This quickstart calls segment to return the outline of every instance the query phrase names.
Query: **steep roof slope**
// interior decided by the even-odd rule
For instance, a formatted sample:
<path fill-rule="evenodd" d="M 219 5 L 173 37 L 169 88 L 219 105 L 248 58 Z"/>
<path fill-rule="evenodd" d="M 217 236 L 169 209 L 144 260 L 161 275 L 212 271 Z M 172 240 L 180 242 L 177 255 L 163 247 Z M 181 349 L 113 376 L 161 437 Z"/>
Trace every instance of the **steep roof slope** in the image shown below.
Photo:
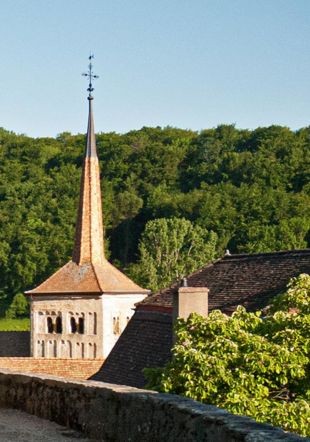
<path fill-rule="evenodd" d="M 233 255 L 225 257 L 188 276 L 188 285 L 194 287 L 205 286 L 209 288 L 209 310 L 219 309 L 229 314 L 239 305 L 245 305 L 250 311 L 266 306 L 274 295 L 284 291 L 290 278 L 303 273 L 310 273 L 310 249 L 269 253 L 264 253 L 252 255 Z M 165 365 L 169 359 L 172 342 L 172 301 L 173 295 L 178 289 L 178 283 L 147 298 L 138 304 L 136 312 L 98 373 L 92 378 L 100 381 L 124 384 L 142 388 L 146 382 L 143 373 L 143 368 L 161 366 Z"/>
<path fill-rule="evenodd" d="M 106 382 L 133 386 L 141 388 L 145 385 L 146 381 L 143 374 L 144 367 L 157 367 L 164 366 L 169 360 L 171 355 L 170 351 L 172 344 L 172 325 L 171 314 L 159 312 L 146 311 L 137 311 L 129 322 L 125 330 L 116 343 L 106 361 L 98 372 L 90 379 Z"/>

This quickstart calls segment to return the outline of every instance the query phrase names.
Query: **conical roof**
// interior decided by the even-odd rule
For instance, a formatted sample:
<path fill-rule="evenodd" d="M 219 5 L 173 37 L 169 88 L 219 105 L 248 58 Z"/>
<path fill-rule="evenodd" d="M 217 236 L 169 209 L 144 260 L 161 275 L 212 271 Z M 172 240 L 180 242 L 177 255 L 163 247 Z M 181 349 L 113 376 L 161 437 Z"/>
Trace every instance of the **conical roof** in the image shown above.
<path fill-rule="evenodd" d="M 146 294 L 150 291 L 141 288 L 106 260 L 104 253 L 103 226 L 101 200 L 99 160 L 97 154 L 94 128 L 92 98 L 89 94 L 89 112 L 86 147 L 81 180 L 79 204 L 72 260 L 37 287 L 25 293 L 33 295 L 40 294 L 99 293 L 129 293 Z"/>

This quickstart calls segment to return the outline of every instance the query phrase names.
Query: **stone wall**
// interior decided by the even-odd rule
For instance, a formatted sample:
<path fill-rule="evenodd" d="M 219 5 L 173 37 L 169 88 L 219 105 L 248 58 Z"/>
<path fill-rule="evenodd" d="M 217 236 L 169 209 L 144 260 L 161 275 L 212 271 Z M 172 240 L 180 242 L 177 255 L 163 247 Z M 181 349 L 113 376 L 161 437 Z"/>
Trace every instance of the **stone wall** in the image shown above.
<path fill-rule="evenodd" d="M 10 356 L 13 357 L 21 357 L 30 356 L 30 332 L 26 331 L 0 331 L 0 357 Z"/>
<path fill-rule="evenodd" d="M 102 358 L 103 351 L 102 332 L 102 299 L 98 296 L 92 296 L 87 295 L 37 295 L 32 297 L 31 304 L 32 355 L 34 358 L 71 358 L 75 359 L 94 358 Z M 50 319 L 55 326 L 56 318 L 59 318 L 61 322 L 61 331 L 57 333 L 55 329 L 49 334 L 46 320 Z M 78 325 L 81 318 L 83 321 L 83 331 L 79 332 Z M 71 330 L 71 319 L 76 325 L 76 331 Z"/>
<path fill-rule="evenodd" d="M 259 424 L 249 418 L 234 416 L 223 410 L 174 395 L 162 394 L 130 387 L 86 381 L 82 382 L 73 382 L 61 380 L 53 377 L 32 376 L 1 370 L 0 375 L 0 407 L 16 408 L 76 429 L 81 430 L 90 437 L 107 442 L 155 442 L 160 441 L 197 442 L 201 441 L 220 442 L 293 442 L 309 440 L 283 431 L 269 425 Z"/>

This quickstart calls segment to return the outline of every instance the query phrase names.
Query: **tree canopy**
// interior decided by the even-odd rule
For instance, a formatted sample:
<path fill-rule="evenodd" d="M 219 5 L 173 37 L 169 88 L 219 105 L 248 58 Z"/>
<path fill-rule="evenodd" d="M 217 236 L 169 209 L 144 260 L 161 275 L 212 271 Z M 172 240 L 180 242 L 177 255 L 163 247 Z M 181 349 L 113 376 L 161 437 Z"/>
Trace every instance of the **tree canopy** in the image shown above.
<path fill-rule="evenodd" d="M 140 258 L 138 263 L 132 265 L 129 269 L 131 276 L 142 285 L 156 291 L 169 285 L 213 260 L 216 254 L 216 247 L 217 237 L 214 232 L 209 232 L 198 225 L 193 225 L 188 219 L 172 217 L 174 218 L 164 218 L 148 221 L 139 244 L 139 254 Z"/>
<path fill-rule="evenodd" d="M 252 130 L 241 130 L 229 125 L 221 125 L 216 128 L 196 132 L 168 127 L 144 128 L 124 134 L 102 133 L 96 136 L 101 169 L 104 221 L 111 260 L 123 269 L 142 259 L 138 245 L 147 222 L 160 218 L 184 218 L 200 228 L 217 235 L 216 256 L 222 255 L 226 247 L 232 252 L 257 252 L 309 247 L 310 199 L 310 127 L 292 131 L 286 127 L 274 126 Z M 63 133 L 54 138 L 33 138 L 0 129 L 0 299 L 0 306 L 10 302 L 15 294 L 33 287 L 51 274 L 71 257 L 79 191 L 79 183 L 86 136 Z"/>
<path fill-rule="evenodd" d="M 149 381 L 148 387 L 161 391 L 175 393 L 224 408 L 233 413 L 250 416 L 261 422 L 267 422 L 310 437 L 310 275 L 303 274 L 292 279 L 288 286 L 287 292 L 278 296 L 265 312 L 248 313 L 241 305 L 230 317 L 217 310 L 213 311 L 205 318 L 193 313 L 187 320 L 178 319 L 176 326 L 176 342 L 172 351 L 173 356 L 171 362 L 164 369 L 148 369 L 144 371 Z"/>

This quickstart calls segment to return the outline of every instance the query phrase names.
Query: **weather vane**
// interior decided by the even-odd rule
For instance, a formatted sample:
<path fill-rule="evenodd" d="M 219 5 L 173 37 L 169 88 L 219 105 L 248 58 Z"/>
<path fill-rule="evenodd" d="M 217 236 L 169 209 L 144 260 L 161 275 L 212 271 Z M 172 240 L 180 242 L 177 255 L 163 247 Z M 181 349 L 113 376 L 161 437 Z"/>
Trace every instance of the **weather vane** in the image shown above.
<path fill-rule="evenodd" d="M 86 73 L 82 73 L 82 76 L 88 77 L 89 82 L 89 86 L 87 90 L 89 92 L 88 99 L 92 99 L 93 98 L 91 93 L 92 93 L 94 89 L 92 83 L 93 79 L 97 79 L 100 76 L 93 74 L 92 67 L 93 69 L 92 61 L 91 61 L 94 57 L 93 53 L 92 55 L 91 53 L 88 58 L 89 59 L 88 72 Z"/>

